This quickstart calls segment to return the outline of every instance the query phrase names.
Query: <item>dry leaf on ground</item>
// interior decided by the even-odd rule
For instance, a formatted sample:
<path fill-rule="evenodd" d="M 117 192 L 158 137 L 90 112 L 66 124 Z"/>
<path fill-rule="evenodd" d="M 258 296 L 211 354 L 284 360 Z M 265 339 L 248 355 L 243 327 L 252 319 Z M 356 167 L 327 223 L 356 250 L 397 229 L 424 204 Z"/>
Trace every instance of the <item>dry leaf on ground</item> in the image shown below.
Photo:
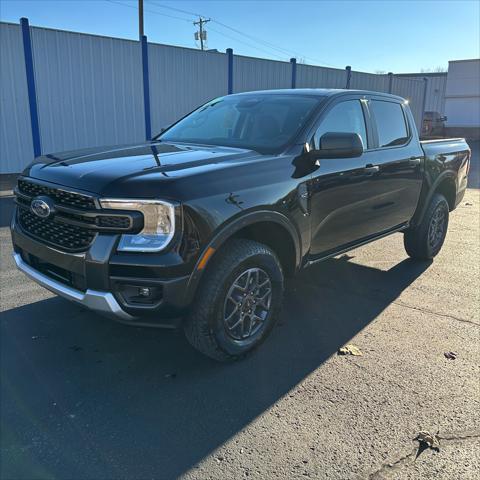
<path fill-rule="evenodd" d="M 339 349 L 338 352 L 339 355 L 347 355 L 358 356 L 362 356 L 363 354 L 360 349 L 356 346 L 352 344 L 348 344 Z"/>
<path fill-rule="evenodd" d="M 415 439 L 420 443 L 420 447 L 422 450 L 428 448 L 438 451 L 440 450 L 440 444 L 438 434 L 432 434 L 427 431 L 420 431 Z"/>

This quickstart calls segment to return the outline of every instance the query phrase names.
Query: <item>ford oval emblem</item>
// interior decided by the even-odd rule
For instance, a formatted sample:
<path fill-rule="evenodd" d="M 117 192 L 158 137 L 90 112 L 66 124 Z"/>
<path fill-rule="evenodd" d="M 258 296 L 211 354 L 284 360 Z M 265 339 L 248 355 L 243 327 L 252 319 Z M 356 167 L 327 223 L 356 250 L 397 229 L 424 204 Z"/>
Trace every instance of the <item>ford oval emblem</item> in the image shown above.
<path fill-rule="evenodd" d="M 44 218 L 48 218 L 53 212 L 53 202 L 47 197 L 38 197 L 33 199 L 30 207 L 32 212 L 39 217 Z"/>

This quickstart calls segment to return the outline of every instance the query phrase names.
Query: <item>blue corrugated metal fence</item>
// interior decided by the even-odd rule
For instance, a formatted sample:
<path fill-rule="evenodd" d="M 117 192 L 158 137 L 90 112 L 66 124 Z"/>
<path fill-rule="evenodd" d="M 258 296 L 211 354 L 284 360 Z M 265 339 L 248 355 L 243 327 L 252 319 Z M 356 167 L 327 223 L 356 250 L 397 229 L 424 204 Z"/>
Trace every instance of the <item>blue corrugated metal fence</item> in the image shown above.
<path fill-rule="evenodd" d="M 1 173 L 19 173 L 36 155 L 91 146 L 125 144 L 149 139 L 164 127 L 210 99 L 230 93 L 266 89 L 314 87 L 363 89 L 395 93 L 409 99 L 417 124 L 421 122 L 426 93 L 424 80 L 356 72 L 349 67 L 337 69 L 305 65 L 293 59 L 285 62 L 235 55 L 231 49 L 223 53 L 148 43 L 145 36 L 140 42 L 29 26 L 26 18 L 20 24 L 0 23 L 0 149 Z"/>

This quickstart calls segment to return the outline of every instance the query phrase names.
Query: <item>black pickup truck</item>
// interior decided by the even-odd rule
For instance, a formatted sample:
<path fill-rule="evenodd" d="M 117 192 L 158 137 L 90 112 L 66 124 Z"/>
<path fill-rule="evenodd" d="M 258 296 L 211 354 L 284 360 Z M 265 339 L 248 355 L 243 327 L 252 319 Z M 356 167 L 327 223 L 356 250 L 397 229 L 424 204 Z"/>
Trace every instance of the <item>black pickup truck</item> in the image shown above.
<path fill-rule="evenodd" d="M 465 194 L 471 152 L 463 139 L 420 142 L 408 103 L 400 97 L 366 91 L 310 89 L 253 92 L 226 96 L 209 102 L 172 125 L 146 144 L 93 149 L 40 156 L 24 170 L 16 188 L 16 209 L 11 226 L 16 264 L 27 276 L 58 295 L 132 325 L 182 326 L 188 339 L 198 350 L 218 360 L 236 359 L 257 346 L 272 329 L 282 303 L 285 277 L 320 261 L 395 232 L 403 232 L 406 251 L 412 258 L 430 260 L 440 251 L 446 235 L 449 216 Z"/>

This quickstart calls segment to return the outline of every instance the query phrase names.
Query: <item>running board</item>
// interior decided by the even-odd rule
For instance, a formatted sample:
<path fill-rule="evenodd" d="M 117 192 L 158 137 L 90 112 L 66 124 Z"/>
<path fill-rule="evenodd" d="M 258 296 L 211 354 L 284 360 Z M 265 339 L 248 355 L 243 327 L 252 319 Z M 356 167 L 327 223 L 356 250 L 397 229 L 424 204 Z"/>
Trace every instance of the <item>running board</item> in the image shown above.
<path fill-rule="evenodd" d="M 304 267 L 309 267 L 320 262 L 347 252 L 372 242 L 388 236 L 392 234 L 397 233 L 406 229 L 409 227 L 409 223 L 407 222 L 398 226 L 393 229 L 387 231 L 373 237 L 369 237 L 356 243 L 320 257 L 314 260 L 307 261 Z"/>

